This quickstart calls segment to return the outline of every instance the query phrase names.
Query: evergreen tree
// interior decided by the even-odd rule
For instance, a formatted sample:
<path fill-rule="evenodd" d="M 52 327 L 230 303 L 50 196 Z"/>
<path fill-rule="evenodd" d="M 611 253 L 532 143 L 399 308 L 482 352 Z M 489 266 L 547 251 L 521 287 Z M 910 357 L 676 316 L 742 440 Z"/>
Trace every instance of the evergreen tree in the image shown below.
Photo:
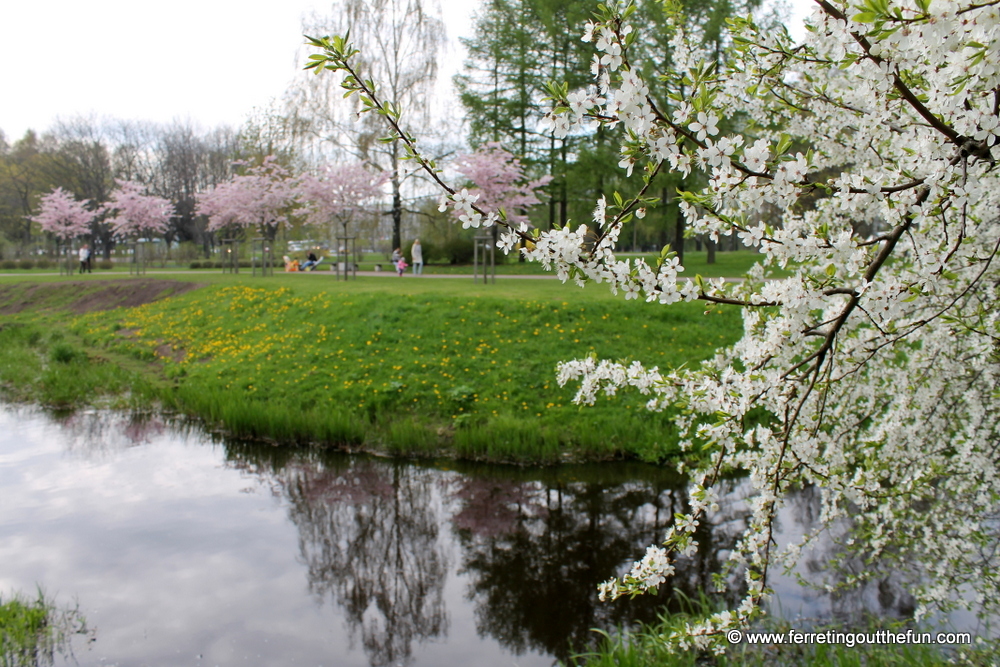
<path fill-rule="evenodd" d="M 548 201 L 546 226 L 565 223 L 567 219 L 587 214 L 585 209 L 576 210 L 575 202 L 591 202 L 600 185 L 593 176 L 580 180 L 572 167 L 577 150 L 586 148 L 592 139 L 585 137 L 557 138 L 543 122 L 544 84 L 549 81 L 566 81 L 573 87 L 585 86 L 590 79 L 585 46 L 578 38 L 580 22 L 586 19 L 593 9 L 592 3 L 584 0 L 489 0 L 475 19 L 474 37 L 463 40 L 469 54 L 464 73 L 454 78 L 470 127 L 470 142 L 475 148 L 489 142 L 498 142 L 517 155 L 534 175 L 548 174 L 552 179 L 547 189 Z"/>

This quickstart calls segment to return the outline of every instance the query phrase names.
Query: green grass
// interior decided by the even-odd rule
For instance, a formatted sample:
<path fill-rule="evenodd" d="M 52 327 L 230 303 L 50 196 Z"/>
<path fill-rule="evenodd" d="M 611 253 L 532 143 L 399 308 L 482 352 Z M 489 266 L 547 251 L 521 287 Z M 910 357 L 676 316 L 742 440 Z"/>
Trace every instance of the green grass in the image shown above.
<path fill-rule="evenodd" d="M 715 264 L 708 264 L 706 251 L 686 251 L 685 256 L 685 271 L 679 275 L 692 277 L 697 274 L 707 277 L 741 277 L 762 257 L 757 253 L 744 250 L 732 252 L 717 252 Z M 196 260 L 172 260 L 150 262 L 146 269 L 147 274 L 154 274 L 160 271 L 179 272 L 190 272 L 195 275 L 222 273 L 220 268 L 189 269 L 190 261 L 204 262 L 203 257 Z M 497 256 L 496 276 L 515 275 L 551 275 L 535 262 L 520 262 L 513 258 L 507 258 L 503 261 Z M 442 275 L 472 275 L 473 268 L 472 264 L 456 265 L 434 263 L 424 265 L 424 273 Z M 360 271 L 373 271 L 376 264 L 381 265 L 383 271 L 390 274 L 394 272 L 387 256 L 379 253 L 365 253 L 358 263 Z M 53 263 L 50 267 L 25 269 L 20 268 L 0 269 L 0 274 L 36 277 L 59 272 L 58 266 Z M 92 276 L 105 276 L 129 273 L 129 263 L 120 257 L 111 269 L 94 267 Z M 619 257 L 626 258 L 642 257 L 653 266 L 656 262 L 657 254 L 637 253 L 622 253 Z M 332 263 L 336 261 L 335 255 L 328 255 L 315 273 L 330 274 Z M 278 256 L 275 271 L 281 273 L 283 264 Z M 240 267 L 240 273 L 251 273 L 250 267 Z M 776 271 L 774 275 L 785 275 L 785 272 Z M 407 275 L 412 275 L 412 267 L 407 269 Z M 71 277 L 80 275 L 74 271 Z"/>
<path fill-rule="evenodd" d="M 689 251 L 685 253 L 685 271 L 679 275 L 692 277 L 699 274 L 705 277 L 741 277 L 762 257 L 759 253 L 744 250 L 733 252 L 717 252 L 715 264 L 707 264 L 707 251 Z M 513 275 L 552 275 L 535 262 L 520 262 L 513 258 L 507 258 L 504 262 L 497 257 L 496 276 Z M 456 265 L 432 263 L 424 265 L 424 273 L 443 275 L 472 275 L 473 265 Z M 359 263 L 359 271 L 373 271 L 376 264 L 381 264 L 383 271 L 392 272 L 392 267 L 387 258 L 381 255 L 369 253 L 364 255 Z M 621 253 L 620 258 L 643 258 L 651 265 L 656 265 L 657 254 L 639 253 Z M 327 264 L 336 258 L 329 258 L 318 270 L 329 271 Z M 407 269 L 407 275 L 412 275 L 412 267 Z"/>
<path fill-rule="evenodd" d="M 152 396 L 148 382 L 144 376 L 129 369 L 127 365 L 112 362 L 87 352 L 74 334 L 57 328 L 36 323 L 7 322 L 0 324 L 0 386 L 9 400 L 37 401 L 51 407 L 65 409 L 90 404 L 124 406 L 133 405 L 135 401 L 146 404 Z"/>
<path fill-rule="evenodd" d="M 55 655 L 72 657 L 70 642 L 73 634 L 93 634 L 87 629 L 85 617 L 75 608 L 58 609 L 39 589 L 36 599 L 32 599 L 16 594 L 5 597 L 0 594 L 0 667 L 36 667 L 55 664 Z"/>
<path fill-rule="evenodd" d="M 330 277 L 282 274 L 267 279 L 208 274 L 198 276 L 206 288 L 128 311 L 103 312 L 72 318 L 60 313 L 73 294 L 51 296 L 54 304 L 38 303 L 0 330 L 0 378 L 16 397 L 31 398 L 29 387 L 42 387 L 41 400 L 68 406 L 98 395 L 127 395 L 134 401 L 158 399 L 166 407 L 204 419 L 211 426 L 237 435 L 284 442 L 363 446 L 403 455 L 455 454 L 464 458 L 529 462 L 555 462 L 570 457 L 596 459 L 626 456 L 656 461 L 675 452 L 677 440 L 671 415 L 644 411 L 645 396 L 629 395 L 585 409 L 571 404 L 575 388 L 556 386 L 556 362 L 586 356 L 639 361 L 664 368 L 697 363 L 740 335 L 740 318 L 736 309 L 714 309 L 706 316 L 702 304 L 677 304 L 669 308 L 613 297 L 599 285 L 582 290 L 552 281 L 519 281 L 503 285 L 474 285 L 468 279 L 402 280 L 369 277 L 342 283 Z"/>
<path fill-rule="evenodd" d="M 664 639 L 675 633 L 683 633 L 686 625 L 704 616 L 711 605 L 707 598 L 699 601 L 682 601 L 683 613 L 663 613 L 658 623 L 640 628 L 633 633 L 603 634 L 596 648 L 571 660 L 573 667 L 927 667 L 935 667 L 957 664 L 975 666 L 995 665 L 1000 655 L 998 648 L 987 642 L 972 646 L 940 647 L 933 645 L 886 644 L 882 645 L 809 644 L 755 645 L 744 643 L 728 646 L 725 654 L 719 655 L 693 650 L 670 649 Z M 870 628 L 846 628 L 839 626 L 816 626 L 813 630 L 838 632 L 891 630 L 905 633 L 905 624 L 874 618 Z M 794 629 L 787 621 L 767 618 L 753 628 L 753 632 L 787 632 Z"/>

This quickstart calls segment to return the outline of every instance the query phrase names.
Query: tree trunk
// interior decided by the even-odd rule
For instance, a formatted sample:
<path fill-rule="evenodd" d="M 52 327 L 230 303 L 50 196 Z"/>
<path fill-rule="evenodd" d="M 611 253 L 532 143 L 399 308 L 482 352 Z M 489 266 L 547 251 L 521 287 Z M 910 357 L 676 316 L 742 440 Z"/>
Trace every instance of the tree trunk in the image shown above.
<path fill-rule="evenodd" d="M 567 172 L 567 147 L 565 139 L 561 141 L 560 156 L 562 175 L 560 187 L 560 211 L 559 217 L 561 226 L 565 227 L 568 220 L 568 198 L 566 172 Z"/>
<path fill-rule="evenodd" d="M 678 259 L 683 265 L 684 257 L 684 243 L 685 221 L 684 214 L 679 210 L 676 219 L 674 244 L 673 249 L 677 254 Z M 666 201 L 664 198 L 664 204 Z"/>
<path fill-rule="evenodd" d="M 398 140 L 393 142 L 392 147 L 391 161 L 392 175 L 391 179 L 392 191 L 392 207 L 391 211 L 393 228 L 392 241 L 393 250 L 397 248 L 402 249 L 401 227 L 402 210 L 399 171 L 399 149 Z"/>

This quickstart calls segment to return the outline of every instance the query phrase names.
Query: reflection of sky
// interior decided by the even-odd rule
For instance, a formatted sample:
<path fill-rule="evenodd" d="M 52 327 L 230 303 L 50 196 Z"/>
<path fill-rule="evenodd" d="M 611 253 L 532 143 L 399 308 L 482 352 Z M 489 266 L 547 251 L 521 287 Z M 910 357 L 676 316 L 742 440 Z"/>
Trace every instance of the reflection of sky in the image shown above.
<path fill-rule="evenodd" d="M 369 665 L 356 626 L 352 643 L 342 593 L 311 594 L 306 554 L 330 577 L 356 576 L 366 594 L 394 590 L 411 602 L 420 599 L 421 581 L 433 588 L 443 581 L 444 631 L 424 639 L 416 632 L 412 644 L 413 665 L 551 665 L 553 658 L 534 651 L 512 656 L 504 645 L 549 646 L 554 641 L 545 631 L 573 613 L 564 585 L 579 593 L 582 579 L 609 575 L 588 568 L 594 559 L 563 553 L 606 540 L 588 551 L 611 548 L 613 539 L 625 538 L 606 568 L 627 568 L 674 510 L 673 504 L 647 505 L 653 498 L 675 498 L 672 485 L 650 495 L 648 482 L 606 479 L 596 491 L 582 482 L 440 470 L 344 457 L 333 462 L 300 456 L 274 476 L 265 462 L 226 458 L 224 449 L 197 433 L 174 429 L 155 418 L 140 423 L 107 414 L 77 415 L 57 424 L 37 412 L 0 407 L 0 591 L 32 593 L 38 583 L 63 606 L 77 600 L 90 625 L 97 628 L 97 643 L 77 650 L 81 664 L 288 665 Z M 839 618 L 866 608 L 875 613 L 899 614 L 901 588 L 895 583 L 886 589 L 897 597 L 884 609 L 877 586 L 838 599 L 797 585 L 793 576 L 772 571 L 770 584 L 779 592 L 773 609 L 802 630 L 815 618 Z M 435 551 L 451 569 L 391 577 L 402 589 L 380 583 L 394 560 L 378 560 L 378 551 L 391 543 L 392 548 Z M 730 482 L 710 534 L 717 549 L 726 549 L 744 525 L 747 480 Z M 778 545 L 800 536 L 819 511 L 816 492 L 795 494 L 778 512 Z M 396 501 L 415 502 L 416 512 L 401 512 L 411 524 L 399 542 L 383 529 Z M 351 559 L 322 557 L 322 545 L 339 545 L 355 534 L 370 565 Z M 817 553 L 804 552 L 796 572 L 819 581 L 812 569 L 830 557 L 830 541 L 822 539 Z M 558 587 L 538 580 L 555 557 L 579 579 L 560 573 Z M 350 521 L 354 509 L 370 515 L 366 543 Z M 678 574 L 698 587 L 702 564 Z M 413 529 L 437 522 L 440 528 L 425 541 Z M 532 583 L 548 587 L 556 603 L 549 607 Z M 951 617 L 958 629 L 976 630 L 969 617 Z M 363 619 L 378 626 L 377 610 L 369 603 Z M 402 616 L 393 627 L 405 630 L 415 625 Z M 595 625 L 608 608 L 593 609 Z"/>
<path fill-rule="evenodd" d="M 221 449 L 166 429 L 150 433 L 145 443 L 110 446 L 114 433 L 101 433 L 91 442 L 32 412 L 0 410 L 0 591 L 33 592 L 37 582 L 62 605 L 77 600 L 90 625 L 97 628 L 97 640 L 90 648 L 76 647 L 80 664 L 295 665 L 367 665 L 369 661 L 359 646 L 351 651 L 343 621 L 335 605 L 319 604 L 308 594 L 305 567 L 299 561 L 298 530 L 287 518 L 287 506 L 256 479 L 224 465 Z M 415 665 L 550 665 L 551 658 L 536 655 L 510 656 L 492 641 L 476 637 L 473 607 L 464 598 L 466 583 L 452 572 L 444 588 L 450 623 L 446 638 L 414 647 Z"/>

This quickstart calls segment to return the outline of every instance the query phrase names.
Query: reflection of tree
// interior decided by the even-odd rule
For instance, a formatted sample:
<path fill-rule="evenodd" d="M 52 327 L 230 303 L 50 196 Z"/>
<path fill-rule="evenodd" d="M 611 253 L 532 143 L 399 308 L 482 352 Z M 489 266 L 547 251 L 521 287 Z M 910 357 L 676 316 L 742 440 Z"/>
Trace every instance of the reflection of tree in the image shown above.
<path fill-rule="evenodd" d="M 494 476 L 462 477 L 452 495 L 461 503 L 452 523 L 464 547 L 463 571 L 473 576 L 468 596 L 476 603 L 477 629 L 481 635 L 490 635 L 516 654 L 531 649 L 547 652 L 565 661 L 573 650 L 581 649 L 593 641 L 592 627 L 610 628 L 642 622 L 653 622 L 676 588 L 692 598 L 709 589 L 710 573 L 715 570 L 717 549 L 732 547 L 731 537 L 722 544 L 704 527 L 698 537 L 707 545 L 657 596 L 647 596 L 606 605 L 597 601 L 596 584 L 620 572 L 622 565 L 640 557 L 648 543 L 660 540 L 675 511 L 681 511 L 686 489 L 678 479 L 663 478 L 653 481 L 620 481 L 616 483 L 554 480 L 544 481 L 520 481 Z"/>
<path fill-rule="evenodd" d="M 337 460 L 334 466 L 295 460 L 278 473 L 278 480 L 291 502 L 290 515 L 299 530 L 301 555 L 307 566 L 310 590 L 323 600 L 328 596 L 344 608 L 353 640 L 358 633 L 372 665 L 394 665 L 410 661 L 413 643 L 445 634 L 448 622 L 442 592 L 448 567 L 438 537 L 440 507 L 434 496 L 433 473 L 405 465 L 356 458 Z"/>
<path fill-rule="evenodd" d="M 166 422 L 156 414 L 106 411 L 87 412 L 75 411 L 55 416 L 55 420 L 66 435 L 69 449 L 88 458 L 97 457 L 132 447 L 148 444 L 155 438 L 161 436 L 166 429 Z"/>
<path fill-rule="evenodd" d="M 273 447 L 226 443 L 229 463 L 290 500 L 290 517 L 299 529 L 301 556 L 308 569 L 310 591 L 343 607 L 353 639 L 359 638 L 373 666 L 409 662 L 414 642 L 445 635 L 447 623 L 443 592 L 447 564 L 438 527 L 449 521 L 462 550 L 460 572 L 469 578 L 468 599 L 474 605 L 477 631 L 516 653 L 539 651 L 563 660 L 596 640 L 590 628 L 606 629 L 654 622 L 660 612 L 680 610 L 682 597 L 697 599 L 713 592 L 712 575 L 719 572 L 747 520 L 746 499 L 754 491 L 746 478 L 724 481 L 720 490 L 720 509 L 697 527 L 698 552 L 678 562 L 676 575 L 663 585 L 659 595 L 601 604 L 597 599 L 596 584 L 628 569 L 649 544 L 661 540 L 675 513 L 687 510 L 687 480 L 652 466 L 585 466 L 542 471 L 452 464 L 461 470 L 446 472 L 427 467 Z M 906 615 L 906 599 L 894 578 L 874 582 L 862 597 L 830 596 L 833 617 L 857 621 L 860 601 L 883 614 Z M 807 489 L 792 497 L 775 526 L 785 532 L 774 536 L 779 547 L 811 528 L 821 509 L 817 490 Z M 723 603 L 731 605 L 739 601 L 745 585 L 741 571 L 729 575 Z M 827 561 L 838 549 L 832 541 L 828 548 L 802 560 L 803 571 Z"/>
<path fill-rule="evenodd" d="M 824 589 L 831 585 L 835 590 L 829 594 L 829 615 L 843 625 L 864 625 L 868 619 L 909 619 L 913 617 L 917 601 L 905 590 L 918 574 L 903 572 L 897 569 L 898 563 L 887 559 L 870 561 L 855 552 L 849 551 L 842 543 L 852 536 L 853 525 L 849 518 L 844 518 L 815 539 L 808 550 L 804 549 L 800 569 L 807 573 L 806 580 Z M 822 492 L 819 487 L 809 486 L 789 497 L 796 524 L 809 531 L 818 521 L 822 508 Z M 853 584 L 844 586 L 849 579 Z"/>

